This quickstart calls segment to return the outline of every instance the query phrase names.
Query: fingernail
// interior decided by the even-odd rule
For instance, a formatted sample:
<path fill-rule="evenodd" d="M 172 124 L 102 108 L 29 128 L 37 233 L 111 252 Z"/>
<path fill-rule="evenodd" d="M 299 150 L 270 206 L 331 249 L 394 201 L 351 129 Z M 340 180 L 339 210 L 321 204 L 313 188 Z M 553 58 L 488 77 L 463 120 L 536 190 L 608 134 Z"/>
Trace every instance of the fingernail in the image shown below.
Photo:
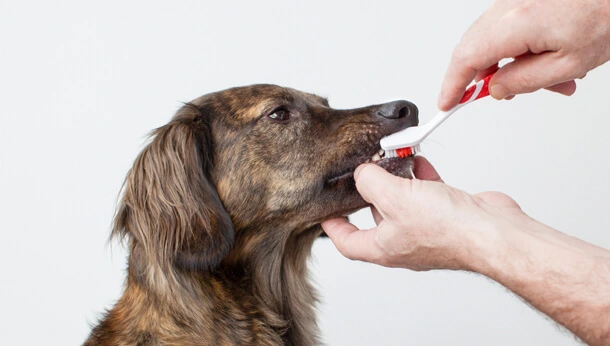
<path fill-rule="evenodd" d="M 492 97 L 498 100 L 502 100 L 509 96 L 509 92 L 501 85 L 497 84 L 490 87 L 490 93 Z"/>

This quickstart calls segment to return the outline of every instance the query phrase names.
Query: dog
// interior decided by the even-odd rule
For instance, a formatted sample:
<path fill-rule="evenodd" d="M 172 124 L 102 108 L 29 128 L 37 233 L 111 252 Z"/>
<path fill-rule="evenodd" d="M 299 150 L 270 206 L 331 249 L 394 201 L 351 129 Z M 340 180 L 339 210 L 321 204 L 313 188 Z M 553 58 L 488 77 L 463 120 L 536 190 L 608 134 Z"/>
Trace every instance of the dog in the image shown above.
<path fill-rule="evenodd" d="M 314 241 L 323 234 L 320 224 L 323 220 L 352 213 L 368 205 L 357 192 L 353 176 L 354 168 L 381 153 L 379 142 L 382 137 L 418 123 L 418 108 L 406 100 L 348 110 L 331 109 L 326 99 L 312 94 L 273 85 L 254 85 L 224 90 L 203 96 L 181 107 L 169 123 L 153 131 L 149 142 L 139 155 L 126 177 L 110 236 L 126 241 L 129 249 L 127 276 L 123 295 L 94 328 L 83 345 L 314 345 L 320 342 L 314 311 L 317 296 L 308 280 L 306 263 Z M 413 163 L 412 157 L 380 159 L 374 161 L 392 174 L 409 178 Z"/>

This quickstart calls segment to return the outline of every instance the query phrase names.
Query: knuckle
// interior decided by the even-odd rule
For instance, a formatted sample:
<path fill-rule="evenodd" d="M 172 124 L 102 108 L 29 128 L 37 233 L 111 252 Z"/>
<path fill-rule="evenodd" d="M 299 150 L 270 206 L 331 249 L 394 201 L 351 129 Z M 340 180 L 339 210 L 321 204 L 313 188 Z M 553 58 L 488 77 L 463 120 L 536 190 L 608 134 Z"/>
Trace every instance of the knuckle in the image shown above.
<path fill-rule="evenodd" d="M 539 15 L 540 12 L 544 10 L 540 4 L 534 1 L 525 1 L 513 6 L 513 7 L 508 10 L 504 12 L 499 22 L 505 27 L 513 27 L 518 24 L 523 23 L 528 23 L 532 22 L 532 19 L 536 19 Z"/>
<path fill-rule="evenodd" d="M 526 73 L 511 73 L 511 77 L 509 81 L 503 85 L 511 95 L 533 92 L 541 88 L 540 82 L 541 82 L 540 76 L 525 72 Z"/>
<path fill-rule="evenodd" d="M 337 243 L 335 244 L 338 251 L 345 257 L 351 260 L 353 260 L 352 255 L 348 248 L 341 243 Z"/>
<path fill-rule="evenodd" d="M 522 75 L 524 76 L 517 76 L 517 83 L 520 87 L 520 89 L 518 93 L 525 92 L 533 92 L 541 88 L 537 79 L 533 77 L 529 77 Z M 517 93 L 513 93 L 511 94 L 515 94 Z"/>
<path fill-rule="evenodd" d="M 523 20 L 527 18 L 531 17 L 535 9 L 534 8 L 535 4 L 529 2 L 525 2 L 515 7 L 506 12 L 502 19 L 508 23 L 514 24 L 515 22 Z"/>
<path fill-rule="evenodd" d="M 341 241 L 343 242 L 338 242 L 336 245 L 337 249 L 343 256 L 352 261 L 359 260 L 359 256 L 358 256 L 356 251 L 355 251 L 349 246 L 347 242 Z"/>
<path fill-rule="evenodd" d="M 355 261 L 356 259 L 352 254 L 344 249 L 345 250 L 340 250 L 340 253 L 346 258 L 352 261 Z"/>
<path fill-rule="evenodd" d="M 352 261 L 358 261 L 362 258 L 355 253 L 351 251 L 347 250 L 344 251 L 346 252 L 342 252 L 343 256 Z"/>
<path fill-rule="evenodd" d="M 371 256 L 370 261 L 379 265 L 387 267 L 391 267 L 392 263 L 390 259 L 391 257 L 383 248 L 378 245 L 380 244 L 376 244 L 375 249 L 372 255 Z"/>

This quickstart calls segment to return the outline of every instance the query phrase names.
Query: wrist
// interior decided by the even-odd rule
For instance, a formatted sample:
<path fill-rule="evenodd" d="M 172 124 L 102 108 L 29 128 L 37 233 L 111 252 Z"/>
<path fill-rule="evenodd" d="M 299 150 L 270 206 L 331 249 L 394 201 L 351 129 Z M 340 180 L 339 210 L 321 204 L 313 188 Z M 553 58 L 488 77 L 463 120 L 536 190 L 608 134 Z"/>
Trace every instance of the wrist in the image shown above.
<path fill-rule="evenodd" d="M 610 330 L 608 326 L 610 311 L 610 295 L 608 291 L 610 284 L 610 251 L 566 235 L 522 214 L 499 218 L 494 220 L 495 227 L 487 232 L 485 237 L 479 237 L 478 260 L 473 261 L 472 271 L 477 272 L 499 283 L 522 298 L 535 308 L 542 312 L 580 337 L 588 344 L 605 345 L 609 342 Z"/>
<path fill-rule="evenodd" d="M 519 209 L 508 208 L 487 208 L 479 215 L 477 224 L 467 226 L 470 228 L 463 232 L 466 236 L 468 245 L 462 250 L 462 267 L 466 270 L 482 274 L 493 279 L 500 275 L 499 271 L 504 271 L 512 264 L 509 258 L 522 257 L 525 249 L 521 246 L 526 240 L 527 235 L 522 233 L 522 230 L 532 228 L 538 222 L 530 218 Z"/>

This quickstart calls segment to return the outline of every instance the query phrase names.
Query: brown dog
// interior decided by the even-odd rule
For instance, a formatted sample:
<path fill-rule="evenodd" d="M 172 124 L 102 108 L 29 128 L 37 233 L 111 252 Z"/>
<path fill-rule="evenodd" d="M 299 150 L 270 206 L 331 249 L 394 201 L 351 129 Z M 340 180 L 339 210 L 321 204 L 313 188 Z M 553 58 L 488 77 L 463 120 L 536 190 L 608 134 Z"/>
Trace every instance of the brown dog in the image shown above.
<path fill-rule="evenodd" d="M 255 85 L 227 90 L 204 96 L 182 107 L 168 124 L 154 131 L 150 142 L 137 158 L 125 181 L 122 198 L 114 223 L 112 235 L 129 240 L 128 273 L 124 295 L 93 330 L 85 345 L 312 345 L 320 342 L 313 308 L 317 298 L 307 279 L 306 261 L 314 241 L 322 232 L 319 223 L 330 217 L 349 214 L 368 205 L 357 192 L 352 174 L 357 165 L 370 160 L 380 149 L 379 140 L 384 136 L 417 123 L 417 108 L 406 100 L 351 110 L 335 110 L 329 107 L 327 100 L 314 95 L 272 85 Z M 377 160 L 379 165 L 396 175 L 410 178 L 411 158 Z"/>

